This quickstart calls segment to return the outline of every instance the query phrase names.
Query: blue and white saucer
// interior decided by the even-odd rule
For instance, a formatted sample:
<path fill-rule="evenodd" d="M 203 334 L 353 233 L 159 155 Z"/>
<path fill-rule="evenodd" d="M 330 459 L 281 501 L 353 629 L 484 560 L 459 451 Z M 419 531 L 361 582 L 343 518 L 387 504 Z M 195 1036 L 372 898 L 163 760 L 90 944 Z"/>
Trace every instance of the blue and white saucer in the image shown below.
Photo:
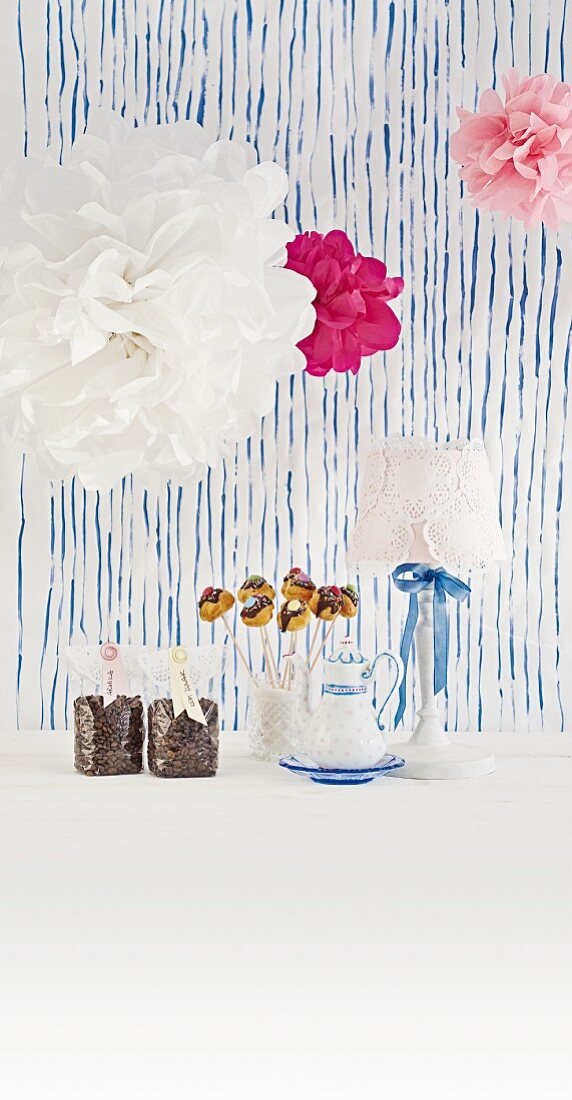
<path fill-rule="evenodd" d="M 318 783 L 328 785 L 355 785 L 368 783 L 379 777 L 403 766 L 406 761 L 402 758 L 388 753 L 376 764 L 369 768 L 356 770 L 344 769 L 329 769 L 320 767 L 307 756 L 302 754 L 283 757 L 279 761 L 279 765 L 294 773 Z"/>

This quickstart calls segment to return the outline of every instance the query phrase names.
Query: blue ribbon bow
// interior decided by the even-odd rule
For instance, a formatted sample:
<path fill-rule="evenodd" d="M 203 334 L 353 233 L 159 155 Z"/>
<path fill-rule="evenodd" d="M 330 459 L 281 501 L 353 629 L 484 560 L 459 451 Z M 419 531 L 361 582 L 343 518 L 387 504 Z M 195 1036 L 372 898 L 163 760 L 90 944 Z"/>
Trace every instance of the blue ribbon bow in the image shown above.
<path fill-rule="evenodd" d="M 446 606 L 447 595 L 458 601 L 464 601 L 471 591 L 468 585 L 441 569 L 435 569 L 420 563 L 408 563 L 397 566 L 392 575 L 394 583 L 399 590 L 410 594 L 409 609 L 402 640 L 400 653 L 404 669 L 404 673 L 399 692 L 399 704 L 395 717 L 395 727 L 403 717 L 406 701 L 406 677 L 407 665 L 418 615 L 418 602 L 417 593 L 434 585 L 433 609 L 434 627 L 434 695 L 439 694 L 446 686 L 448 661 L 449 627 Z M 404 573 L 412 573 L 411 578 L 404 578 Z"/>

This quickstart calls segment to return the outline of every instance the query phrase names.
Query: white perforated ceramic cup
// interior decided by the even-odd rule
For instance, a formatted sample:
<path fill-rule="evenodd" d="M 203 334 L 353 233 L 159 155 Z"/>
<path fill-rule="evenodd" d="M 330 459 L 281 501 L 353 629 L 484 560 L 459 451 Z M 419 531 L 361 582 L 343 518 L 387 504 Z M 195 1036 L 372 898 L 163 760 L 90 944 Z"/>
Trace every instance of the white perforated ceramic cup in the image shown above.
<path fill-rule="evenodd" d="M 247 724 L 250 755 L 255 759 L 265 762 L 276 762 L 282 757 L 301 750 L 302 744 L 299 698 L 297 691 L 269 685 L 267 681 L 259 679 L 256 686 L 252 685 L 248 696 Z"/>

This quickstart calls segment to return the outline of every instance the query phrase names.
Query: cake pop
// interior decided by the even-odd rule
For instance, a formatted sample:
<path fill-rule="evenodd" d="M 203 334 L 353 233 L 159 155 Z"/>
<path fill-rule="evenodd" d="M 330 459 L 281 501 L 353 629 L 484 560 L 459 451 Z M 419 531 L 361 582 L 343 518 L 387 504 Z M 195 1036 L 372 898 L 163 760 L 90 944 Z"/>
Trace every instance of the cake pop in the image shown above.
<path fill-rule="evenodd" d="M 310 599 L 309 604 L 310 609 L 317 619 L 316 625 L 310 645 L 308 656 L 308 665 L 310 672 L 314 668 L 319 655 L 323 650 L 332 631 L 335 621 L 338 617 L 343 607 L 343 597 L 340 587 L 335 586 L 323 586 L 317 589 Z M 331 624 L 320 646 L 319 644 L 315 660 L 313 658 L 313 652 L 319 638 L 321 622 L 327 621 Z"/>
<path fill-rule="evenodd" d="M 198 602 L 199 612 L 200 619 L 207 622 L 213 622 L 220 617 L 225 615 L 233 606 L 235 602 L 234 596 L 228 591 L 221 588 L 208 587 L 203 590 Z"/>
<path fill-rule="evenodd" d="M 247 598 L 240 613 L 241 619 L 246 626 L 253 627 L 263 627 L 267 625 L 273 617 L 274 609 L 273 601 L 266 595 L 254 596 Z"/>
<path fill-rule="evenodd" d="M 336 586 L 322 586 L 315 591 L 312 595 L 309 602 L 310 609 L 317 619 L 331 621 L 337 618 L 340 613 L 343 606 L 343 600 L 341 589 Z"/>
<path fill-rule="evenodd" d="M 352 584 L 348 584 L 341 588 L 343 603 L 340 613 L 343 618 L 352 618 L 357 615 L 359 606 L 359 594 L 356 588 Z"/>
<path fill-rule="evenodd" d="M 298 599 L 304 601 L 309 601 L 316 589 L 315 585 L 311 578 L 299 568 L 293 567 L 284 578 L 281 590 L 286 600 Z"/>
<path fill-rule="evenodd" d="M 265 596 L 272 600 L 275 598 L 275 590 L 261 575 L 253 574 L 248 576 L 237 592 L 237 599 L 243 604 L 251 597 Z"/>
<path fill-rule="evenodd" d="M 307 603 L 298 599 L 292 599 L 284 602 L 280 608 L 277 616 L 279 625 L 281 632 L 294 632 L 302 629 L 308 625 L 311 620 L 311 613 Z"/>

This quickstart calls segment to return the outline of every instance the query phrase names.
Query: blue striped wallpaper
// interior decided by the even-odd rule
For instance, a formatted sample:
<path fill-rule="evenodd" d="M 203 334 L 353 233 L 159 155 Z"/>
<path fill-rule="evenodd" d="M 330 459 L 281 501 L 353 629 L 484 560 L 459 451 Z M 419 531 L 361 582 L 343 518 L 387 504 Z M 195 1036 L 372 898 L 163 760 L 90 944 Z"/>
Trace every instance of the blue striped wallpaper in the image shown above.
<path fill-rule="evenodd" d="M 15 675 L 3 722 L 27 727 L 64 725 L 69 689 L 62 653 L 66 645 L 108 638 L 161 645 L 219 636 L 196 620 L 195 593 L 212 580 L 234 586 L 252 569 L 276 577 L 294 561 L 308 567 L 317 582 L 344 581 L 345 543 L 355 515 L 358 473 L 372 434 L 419 432 L 442 440 L 463 435 L 484 436 L 497 481 L 503 529 L 514 553 L 503 568 L 474 583 L 470 604 L 453 608 L 447 718 L 458 729 L 562 729 L 570 719 L 572 690 L 562 673 L 572 652 L 564 627 L 572 602 L 566 550 L 572 533 L 570 495 L 564 475 L 571 460 L 567 417 L 571 306 L 566 264 L 572 257 L 569 234 L 552 235 L 474 211 L 463 198 L 447 143 L 459 102 L 472 109 L 480 92 L 510 66 L 562 76 L 572 33 L 566 0 L 534 5 L 533 0 L 403 0 L 99 0 L 10 0 L 20 72 L 22 150 L 65 149 L 97 103 L 113 107 L 134 123 L 195 118 L 212 134 L 254 141 L 260 154 L 287 167 L 291 183 L 284 216 L 299 229 L 344 227 L 363 253 L 377 255 L 405 279 L 402 340 L 394 351 L 365 362 L 358 378 L 294 378 L 279 385 L 275 410 L 256 435 L 193 491 L 167 485 L 156 495 L 127 478 L 110 493 L 87 495 L 78 484 L 46 485 L 26 459 L 11 468 L 4 487 L 14 610 L 3 628 Z M 382 581 L 363 582 L 359 641 L 366 652 L 397 643 L 406 610 L 403 598 Z M 241 722 L 245 698 L 245 678 L 231 653 L 224 689 L 226 723 Z M 247 635 L 245 645 L 260 664 L 259 638 Z M 415 683 L 412 675 L 406 725 L 412 723 Z"/>

